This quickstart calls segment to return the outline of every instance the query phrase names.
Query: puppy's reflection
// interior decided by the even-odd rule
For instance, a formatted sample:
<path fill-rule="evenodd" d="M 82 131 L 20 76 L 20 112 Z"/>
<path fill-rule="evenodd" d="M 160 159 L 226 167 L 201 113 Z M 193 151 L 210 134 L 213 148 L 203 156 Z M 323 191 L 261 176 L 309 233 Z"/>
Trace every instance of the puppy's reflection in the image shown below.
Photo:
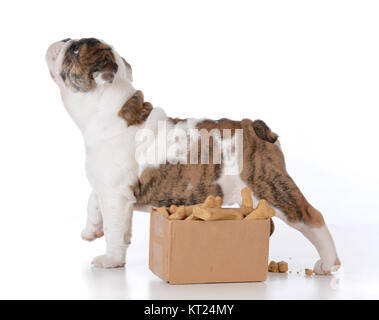
<path fill-rule="evenodd" d="M 91 267 L 93 268 L 86 268 L 83 272 L 83 277 L 85 280 L 88 292 L 89 299 L 127 299 L 126 280 L 126 268 L 105 269 L 97 268 Z"/>
<path fill-rule="evenodd" d="M 249 300 L 258 299 L 265 299 L 267 296 L 267 286 L 265 282 L 252 282 L 230 283 L 191 284 L 177 285 L 171 285 L 157 278 L 155 281 L 150 281 L 148 285 L 148 299 L 161 299 L 165 300 L 176 299 L 182 300 L 183 299 L 212 299 L 227 300 L 232 298 L 235 299 L 245 299 Z"/>

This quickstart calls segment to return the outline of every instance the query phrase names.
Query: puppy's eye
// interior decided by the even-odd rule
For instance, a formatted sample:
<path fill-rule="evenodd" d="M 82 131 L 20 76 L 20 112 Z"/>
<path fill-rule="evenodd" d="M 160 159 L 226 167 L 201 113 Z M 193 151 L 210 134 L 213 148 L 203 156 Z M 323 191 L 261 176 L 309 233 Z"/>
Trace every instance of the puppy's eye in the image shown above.
<path fill-rule="evenodd" d="M 79 50 L 80 48 L 78 43 L 74 43 L 71 47 L 70 50 L 73 55 L 77 56 L 79 52 Z"/>

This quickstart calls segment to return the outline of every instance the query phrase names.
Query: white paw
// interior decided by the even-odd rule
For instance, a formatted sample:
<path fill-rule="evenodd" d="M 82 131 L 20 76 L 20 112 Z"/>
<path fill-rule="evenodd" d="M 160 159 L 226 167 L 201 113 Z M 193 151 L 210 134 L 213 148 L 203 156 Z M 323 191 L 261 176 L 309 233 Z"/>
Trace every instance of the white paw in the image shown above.
<path fill-rule="evenodd" d="M 333 262 L 325 262 L 325 261 L 321 259 L 316 262 L 313 269 L 314 273 L 318 275 L 329 275 L 335 272 L 337 272 L 341 265 L 341 264 L 338 258 Z"/>
<path fill-rule="evenodd" d="M 88 241 L 92 241 L 103 236 L 104 234 L 104 233 L 101 227 L 94 227 L 93 229 L 87 228 L 83 229 L 82 233 L 81 234 L 82 239 Z"/>
<path fill-rule="evenodd" d="M 111 268 L 124 267 L 125 265 L 125 261 L 117 259 L 112 256 L 106 255 L 101 255 L 96 257 L 95 257 L 92 262 L 92 264 L 94 267 L 103 268 Z"/>

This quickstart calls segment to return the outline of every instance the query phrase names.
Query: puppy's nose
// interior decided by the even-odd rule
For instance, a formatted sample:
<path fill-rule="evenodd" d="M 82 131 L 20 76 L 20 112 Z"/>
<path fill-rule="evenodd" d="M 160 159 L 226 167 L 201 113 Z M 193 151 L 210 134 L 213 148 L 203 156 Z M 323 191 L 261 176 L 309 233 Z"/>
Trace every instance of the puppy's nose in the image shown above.
<path fill-rule="evenodd" d="M 50 46 L 47 51 L 46 55 L 46 59 L 49 61 L 50 61 L 54 62 L 58 56 L 60 52 L 60 51 L 64 45 L 65 44 L 61 41 L 57 41 L 51 45 Z"/>
<path fill-rule="evenodd" d="M 63 40 L 60 41 L 63 42 L 65 42 L 63 43 L 70 41 L 71 39 L 72 38 L 67 38 Z"/>

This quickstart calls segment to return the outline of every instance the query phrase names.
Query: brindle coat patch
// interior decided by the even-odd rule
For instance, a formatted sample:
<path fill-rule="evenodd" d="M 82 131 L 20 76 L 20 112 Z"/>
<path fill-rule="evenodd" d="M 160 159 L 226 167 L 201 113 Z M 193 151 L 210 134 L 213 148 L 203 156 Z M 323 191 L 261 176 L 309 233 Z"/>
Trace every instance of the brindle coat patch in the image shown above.
<path fill-rule="evenodd" d="M 168 207 L 173 204 L 178 206 L 181 205 L 191 205 L 204 202 L 208 195 L 223 196 L 222 190 L 219 185 L 214 183 L 221 175 L 221 165 L 217 164 L 164 164 L 156 168 L 149 168 L 143 171 L 138 181 L 132 188 L 138 205 L 151 205 L 160 207 L 163 206 Z"/>
<path fill-rule="evenodd" d="M 134 125 L 138 125 L 142 123 L 146 120 L 150 113 L 153 107 L 149 102 L 144 102 L 144 97 L 142 91 L 138 90 L 123 106 L 119 112 L 118 115 L 122 118 L 126 120 L 128 126 Z"/>
<path fill-rule="evenodd" d="M 309 204 L 286 170 L 284 156 L 280 148 L 275 144 L 277 137 L 264 122 L 260 120 L 252 121 L 248 119 L 237 121 L 226 119 L 214 120 L 205 120 L 198 123 L 196 128 L 209 130 L 216 129 L 222 130 L 229 129 L 234 133 L 236 129 L 243 129 L 243 166 L 240 178 L 254 193 L 258 199 L 265 199 L 272 205 L 282 210 L 290 222 L 304 222 L 309 225 L 318 227 L 324 225 L 322 214 Z M 209 164 L 162 164 L 158 168 L 152 167 L 145 169 L 135 185 L 131 187 L 137 200 L 137 205 L 169 206 L 173 204 L 178 205 L 191 205 L 203 202 L 208 195 L 223 196 L 223 192 L 220 186 L 216 182 L 222 174 L 222 164 L 214 164 L 211 160 Z M 177 123 L 186 119 L 168 118 L 170 122 Z M 212 145 L 210 141 L 210 161 L 212 158 Z M 141 105 L 141 99 L 137 98 L 137 105 Z M 146 111 L 142 118 L 146 120 Z M 202 152 L 199 148 L 199 160 Z M 144 97 L 140 93 L 138 97 Z"/>

